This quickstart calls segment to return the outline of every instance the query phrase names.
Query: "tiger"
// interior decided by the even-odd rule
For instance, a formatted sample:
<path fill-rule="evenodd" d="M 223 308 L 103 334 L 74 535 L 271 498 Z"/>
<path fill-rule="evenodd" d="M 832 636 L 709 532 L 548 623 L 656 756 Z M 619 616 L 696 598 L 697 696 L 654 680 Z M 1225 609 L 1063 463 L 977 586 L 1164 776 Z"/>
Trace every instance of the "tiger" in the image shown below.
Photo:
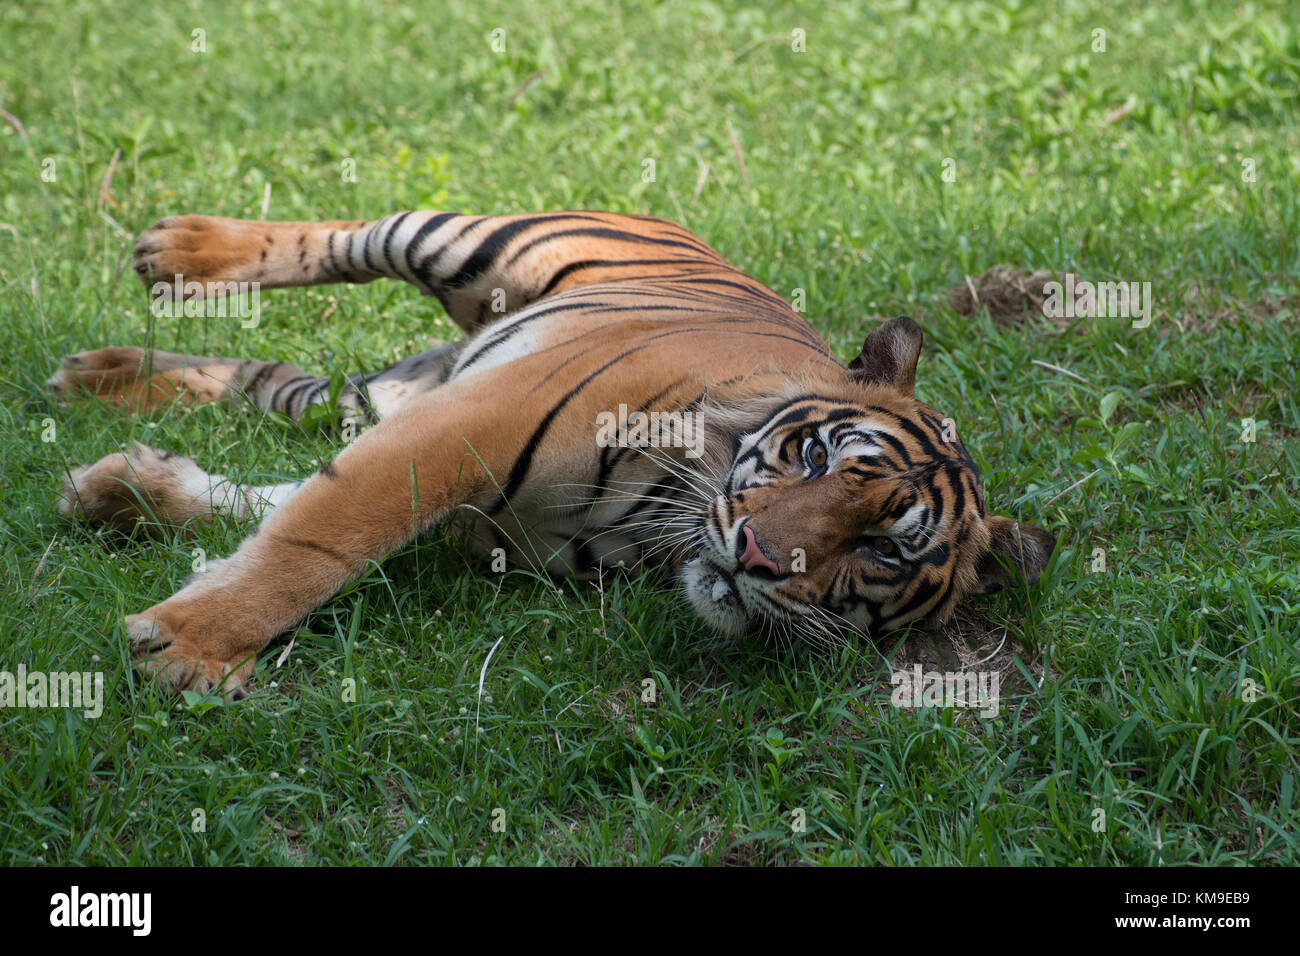
<path fill-rule="evenodd" d="M 174 403 L 246 403 L 299 420 L 315 405 L 356 432 L 339 453 L 306 479 L 256 486 L 204 470 L 188 457 L 138 443 L 68 472 L 56 506 L 64 518 L 128 530 L 139 525 L 182 527 L 224 516 L 253 527 L 230 556 L 210 559 L 168 598 L 124 619 L 135 669 L 169 695 L 191 690 L 235 700 L 248 696 L 258 654 L 372 564 L 445 523 L 463 529 L 474 548 L 561 576 L 591 577 L 618 568 L 666 573 L 701 620 L 723 635 L 882 633 L 916 620 L 941 625 L 965 597 L 1037 583 L 1055 548 L 1055 534 L 986 510 L 980 472 L 949 421 L 913 395 L 923 332 L 908 316 L 884 320 L 867 334 L 859 354 L 845 365 L 790 302 L 733 266 L 685 227 L 654 216 L 583 211 L 507 216 L 407 210 L 372 221 L 279 222 L 190 215 L 163 218 L 142 233 L 133 249 L 133 268 L 148 288 L 173 282 L 215 299 L 244 283 L 255 289 L 400 279 L 437 300 L 465 336 L 336 385 L 289 362 L 197 356 L 136 347 L 107 347 L 66 356 L 48 384 L 57 397 L 91 396 L 131 414 L 149 414 Z M 648 442 L 644 421 L 662 425 Z"/>

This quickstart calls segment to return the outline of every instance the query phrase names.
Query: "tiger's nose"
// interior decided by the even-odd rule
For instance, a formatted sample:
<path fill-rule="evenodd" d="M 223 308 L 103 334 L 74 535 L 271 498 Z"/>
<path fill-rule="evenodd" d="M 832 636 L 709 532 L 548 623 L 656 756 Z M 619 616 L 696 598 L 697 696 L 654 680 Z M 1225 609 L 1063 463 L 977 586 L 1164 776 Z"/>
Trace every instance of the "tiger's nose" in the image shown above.
<path fill-rule="evenodd" d="M 739 535 L 736 549 L 737 557 L 742 565 L 751 572 L 762 568 L 775 575 L 780 573 L 777 564 L 765 555 L 760 548 L 753 531 L 746 522 Z"/>

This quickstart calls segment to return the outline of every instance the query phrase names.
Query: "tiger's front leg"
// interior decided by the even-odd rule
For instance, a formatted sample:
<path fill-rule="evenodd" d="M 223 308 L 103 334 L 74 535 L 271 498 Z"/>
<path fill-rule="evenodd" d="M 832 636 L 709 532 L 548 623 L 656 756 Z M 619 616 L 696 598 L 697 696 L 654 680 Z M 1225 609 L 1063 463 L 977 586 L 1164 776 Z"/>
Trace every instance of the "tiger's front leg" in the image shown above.
<path fill-rule="evenodd" d="M 524 439 L 502 423 L 510 420 L 491 375 L 478 377 L 487 380 L 468 384 L 451 383 L 416 399 L 362 435 L 286 501 L 227 559 L 214 560 L 175 595 L 125 620 L 137 668 L 172 692 L 218 690 L 231 700 L 242 695 L 259 651 L 275 636 L 295 625 L 367 566 L 448 517 L 458 505 L 489 505 L 498 491 L 490 472 L 506 472 Z"/>

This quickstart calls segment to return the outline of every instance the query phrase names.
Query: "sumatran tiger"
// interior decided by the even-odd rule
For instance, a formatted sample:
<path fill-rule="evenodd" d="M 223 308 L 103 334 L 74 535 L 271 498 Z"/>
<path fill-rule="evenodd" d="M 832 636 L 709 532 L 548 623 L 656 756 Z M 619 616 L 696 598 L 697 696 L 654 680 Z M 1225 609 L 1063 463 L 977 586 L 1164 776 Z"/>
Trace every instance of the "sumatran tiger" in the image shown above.
<path fill-rule="evenodd" d="M 896 318 L 875 327 L 847 368 L 792 306 L 677 224 L 653 217 L 590 212 L 497 216 L 405 211 L 376 221 L 274 222 L 195 216 L 166 217 L 144 232 L 134 249 L 134 268 L 147 285 L 185 281 L 216 297 L 239 282 L 267 288 L 397 278 L 438 299 L 466 337 L 348 381 L 343 391 L 289 363 L 201 357 L 130 347 L 109 347 L 68 356 L 49 383 L 57 394 L 89 393 L 130 411 L 150 411 L 172 402 L 247 401 L 298 419 L 313 405 L 333 401 L 347 421 L 371 425 L 307 480 L 264 486 L 240 485 L 185 458 L 138 444 L 71 472 L 58 506 L 63 515 L 127 529 L 142 519 L 174 524 L 224 515 L 261 522 L 230 557 L 212 560 L 171 597 L 125 620 L 137 668 L 166 688 L 243 697 L 259 651 L 376 561 L 443 521 L 464 519 L 474 542 L 511 560 L 563 574 L 592 575 L 613 566 L 668 568 L 700 618 L 726 633 L 844 625 L 874 633 L 920 618 L 942 623 L 964 596 L 1038 578 L 1056 544 L 1046 531 L 986 512 L 979 472 L 947 420 L 912 395 L 922 333 L 910 318 Z"/>

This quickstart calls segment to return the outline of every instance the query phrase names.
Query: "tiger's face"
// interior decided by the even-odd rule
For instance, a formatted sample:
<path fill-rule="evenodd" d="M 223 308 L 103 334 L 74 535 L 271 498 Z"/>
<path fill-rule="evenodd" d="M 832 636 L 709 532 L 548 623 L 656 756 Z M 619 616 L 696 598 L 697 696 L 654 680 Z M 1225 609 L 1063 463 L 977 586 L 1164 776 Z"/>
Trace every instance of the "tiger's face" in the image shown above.
<path fill-rule="evenodd" d="M 700 550 L 683 568 L 683 588 L 698 614 L 723 632 L 738 633 L 805 622 L 814 629 L 845 624 L 876 633 L 921 617 L 943 622 L 963 595 L 990 592 L 1018 575 L 1006 573 L 1009 565 L 1034 581 L 1056 542 L 1049 533 L 986 513 L 978 470 L 947 420 L 911 396 L 921 334 L 909 319 L 895 319 L 874 332 L 843 382 L 786 401 L 757 429 L 739 439 L 734 458 L 717 497 L 700 511 Z"/>

